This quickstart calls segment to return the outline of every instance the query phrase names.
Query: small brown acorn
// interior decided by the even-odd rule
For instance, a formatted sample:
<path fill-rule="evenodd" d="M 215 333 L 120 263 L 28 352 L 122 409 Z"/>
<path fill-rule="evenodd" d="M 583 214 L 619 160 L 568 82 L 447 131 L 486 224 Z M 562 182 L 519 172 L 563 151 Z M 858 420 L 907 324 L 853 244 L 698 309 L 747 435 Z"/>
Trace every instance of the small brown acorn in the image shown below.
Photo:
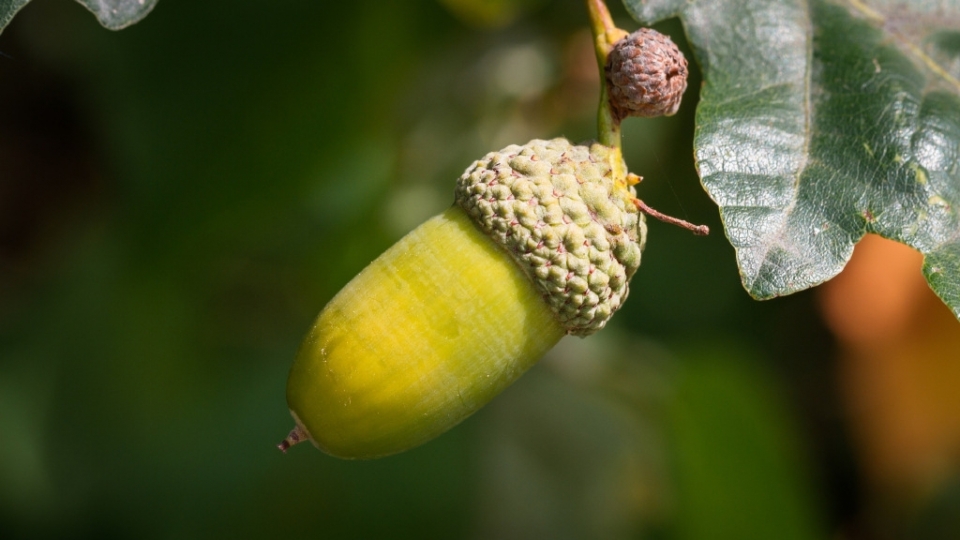
<path fill-rule="evenodd" d="M 615 43 L 608 56 L 605 68 L 611 106 L 618 121 L 630 116 L 650 117 L 675 114 L 679 107 L 682 96 L 687 86 L 688 64 L 682 53 L 669 37 L 649 28 L 642 28 Z"/>

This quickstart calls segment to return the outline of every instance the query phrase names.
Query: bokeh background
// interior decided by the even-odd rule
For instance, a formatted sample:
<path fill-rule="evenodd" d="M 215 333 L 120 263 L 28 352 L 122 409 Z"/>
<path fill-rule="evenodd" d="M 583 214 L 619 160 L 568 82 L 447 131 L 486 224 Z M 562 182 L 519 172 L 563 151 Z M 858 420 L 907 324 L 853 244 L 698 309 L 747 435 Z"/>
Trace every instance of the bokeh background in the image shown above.
<path fill-rule="evenodd" d="M 605 331 L 587 340 L 566 339 L 516 385 L 450 433 L 407 453 L 371 462 L 343 462 L 301 445 L 282 455 L 275 447 L 292 425 L 284 400 L 285 378 L 300 339 L 323 304 L 362 267 L 407 231 L 452 203 L 451 183 L 474 158 L 504 145 L 563 135 L 575 141 L 593 138 L 598 82 L 583 4 L 574 0 L 477 0 L 205 2 L 163 0 L 146 20 L 117 34 L 101 28 L 80 5 L 66 0 L 34 0 L 0 36 L 0 539 L 24 538 L 813 539 L 960 538 L 960 327 L 921 281 L 918 254 L 877 238 L 862 243 L 846 273 L 819 289 L 761 304 L 747 298 L 715 207 L 699 186 L 691 155 L 699 74 L 694 64 L 685 103 L 674 118 L 627 121 L 623 139 L 629 167 L 645 178 L 638 192 L 654 208 L 713 228 L 707 239 L 655 222 L 627 304 Z M 658 25 L 690 54 L 677 20 Z M 615 0 L 610 5 L 622 28 L 636 28 Z"/>

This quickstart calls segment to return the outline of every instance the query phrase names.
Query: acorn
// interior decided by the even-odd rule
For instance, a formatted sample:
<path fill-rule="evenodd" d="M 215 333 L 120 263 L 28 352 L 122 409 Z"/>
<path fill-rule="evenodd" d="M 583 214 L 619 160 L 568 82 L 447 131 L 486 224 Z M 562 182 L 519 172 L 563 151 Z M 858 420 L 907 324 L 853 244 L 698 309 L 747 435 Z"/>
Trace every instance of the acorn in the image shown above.
<path fill-rule="evenodd" d="M 618 120 L 631 116 L 648 117 L 673 115 L 678 111 L 682 96 L 687 87 L 688 67 L 687 60 L 676 45 L 668 36 L 649 28 L 641 28 L 617 41 L 609 51 L 604 69 L 610 104 Z"/>
<path fill-rule="evenodd" d="M 287 403 L 297 426 L 279 446 L 283 450 L 306 439 L 330 455 L 345 458 L 377 458 L 415 447 L 450 429 L 483 406 L 538 361 L 564 335 L 588 336 L 602 329 L 627 298 L 630 280 L 639 266 L 647 229 L 633 186 L 638 177 L 628 174 L 619 149 L 597 144 L 576 145 L 560 138 L 508 146 L 473 163 L 456 182 L 454 205 L 407 234 L 349 282 L 322 310 L 299 350 L 287 381 Z"/>

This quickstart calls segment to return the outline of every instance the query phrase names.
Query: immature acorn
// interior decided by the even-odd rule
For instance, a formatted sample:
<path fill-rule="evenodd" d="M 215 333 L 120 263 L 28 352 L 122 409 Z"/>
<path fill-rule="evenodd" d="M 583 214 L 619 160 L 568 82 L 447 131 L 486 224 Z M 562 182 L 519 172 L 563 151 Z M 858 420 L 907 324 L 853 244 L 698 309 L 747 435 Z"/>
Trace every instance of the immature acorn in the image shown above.
<path fill-rule="evenodd" d="M 688 66 L 686 58 L 669 37 L 649 28 L 642 28 L 616 42 L 609 53 L 604 69 L 611 107 L 619 120 L 630 116 L 649 117 L 675 114 L 679 107 L 682 96 L 687 86 Z"/>
<path fill-rule="evenodd" d="M 639 266 L 647 229 L 632 184 L 619 150 L 601 145 L 574 145 L 563 138 L 509 146 L 475 161 L 457 181 L 454 205 L 405 236 L 348 283 L 323 309 L 300 349 L 289 376 L 286 399 L 297 426 L 280 446 L 281 450 L 306 439 L 324 451 L 342 458 L 372 458 L 396 453 L 424 443 L 465 419 L 525 372 L 565 334 L 587 336 L 602 328 L 627 297 L 629 281 Z"/>

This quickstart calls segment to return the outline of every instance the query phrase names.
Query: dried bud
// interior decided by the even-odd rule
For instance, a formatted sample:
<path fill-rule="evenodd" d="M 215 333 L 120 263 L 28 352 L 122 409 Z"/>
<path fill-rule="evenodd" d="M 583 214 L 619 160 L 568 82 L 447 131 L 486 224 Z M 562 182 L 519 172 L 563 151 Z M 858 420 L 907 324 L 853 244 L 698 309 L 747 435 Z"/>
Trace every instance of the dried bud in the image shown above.
<path fill-rule="evenodd" d="M 618 41 L 610 52 L 605 69 L 610 101 L 615 115 L 621 120 L 629 116 L 649 117 L 676 114 L 687 85 L 687 60 L 669 37 L 649 28 L 643 28 Z"/>

